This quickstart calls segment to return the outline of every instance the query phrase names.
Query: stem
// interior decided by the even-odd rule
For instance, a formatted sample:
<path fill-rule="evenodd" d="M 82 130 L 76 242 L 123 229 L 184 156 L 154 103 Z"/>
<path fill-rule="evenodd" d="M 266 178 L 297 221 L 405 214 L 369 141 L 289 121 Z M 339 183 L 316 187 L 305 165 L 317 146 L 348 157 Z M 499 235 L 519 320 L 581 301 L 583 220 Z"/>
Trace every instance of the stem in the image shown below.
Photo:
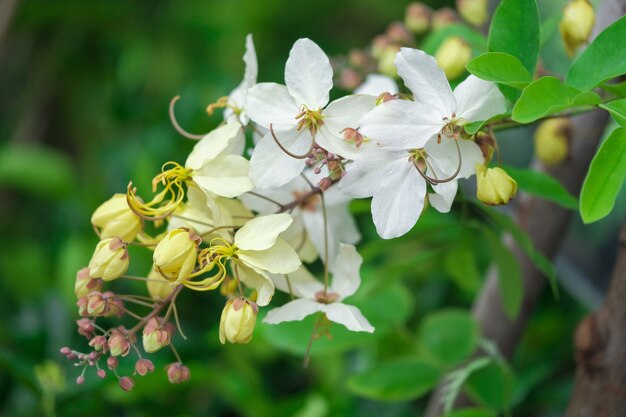
<path fill-rule="evenodd" d="M 580 114 L 586 113 L 599 109 L 595 106 L 591 107 L 586 106 L 566 112 L 549 115 L 536 120 L 536 122 L 549 119 L 574 116 Z M 528 125 L 523 123 L 515 122 L 510 117 L 501 120 L 493 122 L 487 125 L 491 127 L 496 131 L 522 127 Z"/>
<path fill-rule="evenodd" d="M 246 193 L 265 200 L 276 205 L 280 208 L 284 207 L 283 206 L 282 204 L 275 200 L 261 194 L 252 191 L 248 191 L 250 192 Z"/>
<path fill-rule="evenodd" d="M 328 269 L 329 265 L 328 252 L 328 225 L 326 207 L 325 202 L 324 195 L 325 194 L 321 193 L 322 211 L 323 218 L 324 236 L 324 294 L 326 294 L 328 288 L 329 282 L 329 273 Z"/>
<path fill-rule="evenodd" d="M 157 316 L 165 306 L 174 300 L 183 288 L 183 285 L 179 284 L 179 285 L 175 287 L 171 294 L 164 300 L 161 302 L 157 302 L 152 312 L 145 316 L 143 319 L 127 332 L 127 334 L 135 333 L 140 329 L 151 319 Z"/>

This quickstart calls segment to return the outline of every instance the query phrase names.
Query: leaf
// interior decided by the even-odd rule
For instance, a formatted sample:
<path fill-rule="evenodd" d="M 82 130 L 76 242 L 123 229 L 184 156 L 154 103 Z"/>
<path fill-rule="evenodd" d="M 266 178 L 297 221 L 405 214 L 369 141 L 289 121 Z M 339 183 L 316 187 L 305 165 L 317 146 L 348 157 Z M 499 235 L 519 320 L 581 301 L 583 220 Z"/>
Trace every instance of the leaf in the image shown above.
<path fill-rule="evenodd" d="M 620 98 L 626 98 L 626 81 L 622 81 L 624 82 L 612 83 L 605 83 L 600 85 L 600 89 L 601 88 L 615 95 Z"/>
<path fill-rule="evenodd" d="M 452 409 L 465 383 L 472 373 L 483 368 L 491 363 L 494 359 L 487 357 L 479 357 L 451 372 L 446 376 L 441 390 L 441 401 L 444 413 L 449 413 Z"/>
<path fill-rule="evenodd" d="M 626 172 L 626 128 L 620 127 L 613 131 L 600 147 L 593 159 L 582 187 L 580 202 L 580 212 L 584 223 L 591 223 L 601 219 L 608 215 L 613 209 L 617 195 L 622 186 Z"/>
<path fill-rule="evenodd" d="M 439 377 L 439 371 L 430 364 L 414 358 L 402 358 L 383 363 L 363 373 L 354 376 L 348 380 L 348 389 L 355 394 L 373 399 L 387 401 L 400 401 L 413 399 L 422 396 L 434 387 Z"/>
<path fill-rule="evenodd" d="M 512 320 L 516 318 L 519 312 L 523 298 L 523 290 L 521 273 L 521 269 L 518 260 L 510 250 L 502 243 L 500 238 L 491 231 L 485 231 L 486 236 L 490 244 L 492 258 L 497 266 L 499 287 L 501 296 L 502 304 L 507 315 Z"/>
<path fill-rule="evenodd" d="M 535 0 L 503 0 L 494 12 L 489 31 L 488 46 L 490 52 L 504 52 L 517 58 L 530 74 L 534 74 L 539 53 L 540 35 L 540 23 L 538 10 Z"/>
<path fill-rule="evenodd" d="M 451 276 L 453 281 L 459 288 L 469 292 L 475 292 L 480 288 L 481 282 L 481 278 L 474 252 L 468 245 L 456 245 L 453 250 L 448 251 L 444 259 L 444 266 L 447 273 Z"/>
<path fill-rule="evenodd" d="M 503 410 L 508 408 L 512 393 L 513 379 L 511 372 L 505 364 L 495 361 L 471 374 L 465 386 L 465 391 L 479 404 L 498 410 Z"/>
<path fill-rule="evenodd" d="M 483 34 L 463 24 L 452 24 L 434 32 L 425 37 L 421 45 L 421 48 L 430 55 L 434 55 L 437 51 L 443 42 L 443 41 L 452 36 L 458 36 L 469 44 L 474 55 L 481 54 L 487 50 L 487 41 Z"/>
<path fill-rule="evenodd" d="M 558 14 L 560 15 L 553 16 L 547 19 L 541 23 L 540 32 L 540 47 L 542 47 L 551 37 L 556 31 L 559 25 L 560 21 L 562 17 L 562 14 Z"/>
<path fill-rule="evenodd" d="M 472 205 L 489 218 L 501 229 L 511 234 L 519 246 L 541 272 L 546 276 L 550 283 L 553 295 L 558 298 L 558 289 L 555 270 L 553 264 L 541 253 L 535 250 L 533 243 L 528 235 L 507 215 L 491 207 L 486 206 L 480 203 Z"/>
<path fill-rule="evenodd" d="M 55 150 L 39 146 L 35 147 L 28 147 L 8 144 L 0 148 L 0 185 L 10 186 L 39 196 L 50 197 L 56 197 L 66 195 L 70 192 L 73 182 L 73 170 L 69 158 Z"/>
<path fill-rule="evenodd" d="M 578 210 L 578 200 L 566 190 L 564 186 L 557 180 L 553 177 L 545 173 L 530 169 L 520 169 L 507 166 L 503 168 L 518 184 L 519 188 L 532 195 L 537 196 L 557 204 L 567 209 L 574 210 Z"/>
<path fill-rule="evenodd" d="M 623 39 L 626 39 L 626 16 L 622 16 L 621 18 L 601 32 L 573 63 L 569 70 L 565 83 L 581 91 L 588 91 L 605 81 L 626 73 L 626 44 Z"/>
<path fill-rule="evenodd" d="M 507 85 L 521 89 L 533 81 L 533 77 L 529 72 L 517 58 L 509 54 L 500 52 L 490 52 L 479 56 L 470 61 L 466 66 L 468 71 L 481 79 Z"/>
<path fill-rule="evenodd" d="M 571 87 L 564 85 L 559 79 L 550 76 L 548 77 L 543 77 L 529 84 L 522 92 L 521 96 L 513 108 L 512 115 L 513 120 L 520 123 L 529 123 L 544 117 L 561 111 L 571 107 L 587 105 L 595 105 L 600 103 L 601 99 L 596 93 L 589 91 L 585 92 L 581 92 Z"/>
<path fill-rule="evenodd" d="M 441 417 L 496 417 L 491 411 L 485 409 L 479 408 L 470 408 L 468 409 L 458 410 L 448 414 Z"/>
<path fill-rule="evenodd" d="M 485 121 L 477 121 L 469 123 L 463 126 L 465 131 L 468 135 L 472 135 L 479 131 L 482 127 L 492 122 L 504 119 L 511 116 L 510 114 L 507 113 L 503 114 L 497 115 Z"/>
<path fill-rule="evenodd" d="M 431 314 L 425 318 L 420 329 L 419 336 L 420 344 L 434 357 L 446 365 L 452 366 L 468 358 L 475 350 L 479 340 L 479 330 L 478 325 L 470 313 L 464 310 L 457 309 L 443 310 Z"/>
<path fill-rule="evenodd" d="M 606 109 L 611 115 L 616 122 L 623 127 L 626 127 L 626 98 L 618 100 L 615 100 L 608 103 L 599 105 L 599 107 Z"/>

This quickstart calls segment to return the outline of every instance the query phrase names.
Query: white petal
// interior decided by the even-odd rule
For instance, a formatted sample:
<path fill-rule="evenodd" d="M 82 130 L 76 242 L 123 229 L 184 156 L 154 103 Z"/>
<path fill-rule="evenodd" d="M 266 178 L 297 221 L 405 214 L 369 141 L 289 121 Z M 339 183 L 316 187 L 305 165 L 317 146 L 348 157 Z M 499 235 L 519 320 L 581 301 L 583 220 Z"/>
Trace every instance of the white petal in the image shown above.
<path fill-rule="evenodd" d="M 372 196 L 379 191 L 389 172 L 392 167 L 394 161 L 403 158 L 408 159 L 408 153 L 404 151 L 391 151 L 380 148 L 374 148 L 361 158 L 348 165 L 345 176 L 339 181 L 339 187 L 342 192 L 350 196 L 358 198 L 363 198 Z"/>
<path fill-rule="evenodd" d="M 323 284 L 318 280 L 303 266 L 302 266 L 294 272 L 287 274 L 272 274 L 271 277 L 277 289 L 300 298 L 305 298 L 314 299 L 316 293 L 323 290 Z"/>
<path fill-rule="evenodd" d="M 370 333 L 374 332 L 375 329 L 362 314 L 359 309 L 354 306 L 341 303 L 331 303 L 333 304 L 324 305 L 322 310 L 326 315 L 329 320 L 341 324 L 351 331 L 361 331 Z"/>
<path fill-rule="evenodd" d="M 307 38 L 303 38 L 296 41 L 291 50 L 285 66 L 285 81 L 289 92 L 295 99 L 298 106 L 305 105 L 312 110 L 316 110 L 326 105 L 329 100 L 329 92 L 332 87 L 332 82 L 333 72 L 328 58 L 319 46 Z"/>
<path fill-rule="evenodd" d="M 362 257 L 357 252 L 355 247 L 351 245 L 341 244 L 339 250 L 338 254 L 332 268 L 332 284 L 329 291 L 338 293 L 342 299 L 346 298 L 354 294 L 360 286 L 361 280 L 359 272 L 363 261 Z"/>
<path fill-rule="evenodd" d="M 494 83 L 479 79 L 472 74 L 455 88 L 454 93 L 457 103 L 457 109 L 456 113 L 457 117 L 463 118 L 469 122 L 487 120 L 496 115 L 506 113 L 506 100 L 500 91 Z"/>
<path fill-rule="evenodd" d="M 281 307 L 275 308 L 269 311 L 263 321 L 263 323 L 272 324 L 276 324 L 288 321 L 299 321 L 310 315 L 315 313 L 321 310 L 322 304 L 318 303 L 315 301 L 307 299 L 298 299 L 289 302 Z"/>
<path fill-rule="evenodd" d="M 408 48 L 401 48 L 396 57 L 395 62 L 399 75 L 403 80 L 406 86 L 413 92 L 415 101 L 422 103 L 434 109 L 440 117 L 449 116 L 456 111 L 456 103 L 449 84 L 444 72 L 437 64 L 435 59 L 431 56 L 420 50 Z"/>
<path fill-rule="evenodd" d="M 278 235 L 289 227 L 293 220 L 291 216 L 287 213 L 281 213 L 279 214 L 272 214 L 258 217 L 249 221 L 240 229 L 235 233 L 235 245 L 241 249 L 248 250 L 264 250 L 273 246 L 278 238 Z"/>
<path fill-rule="evenodd" d="M 408 149 L 421 148 L 430 139 L 439 133 L 444 124 L 443 119 L 434 107 L 406 100 L 394 100 L 379 105 L 370 112 L 364 115 L 360 122 L 360 132 L 366 137 L 387 147 L 394 147 Z"/>
<path fill-rule="evenodd" d="M 243 83 L 249 88 L 256 84 L 257 77 L 258 73 L 258 66 L 257 57 L 253 40 L 252 34 L 248 34 L 246 37 L 246 50 L 243 59 L 245 66 L 244 76 Z"/>
<path fill-rule="evenodd" d="M 480 149 L 476 143 L 470 140 L 458 139 L 457 142 L 459 149 L 457 149 L 453 138 L 444 138 L 439 142 L 435 139 L 426 144 L 425 148 L 428 155 L 428 162 L 436 171 L 437 177 L 440 179 L 449 177 L 457 170 L 459 162 L 459 150 L 461 155 L 461 168 L 457 178 L 467 178 L 475 174 L 475 166 L 478 162 L 482 163 L 484 158 Z"/>
<path fill-rule="evenodd" d="M 381 74 L 369 74 L 361 85 L 354 90 L 354 94 L 365 94 L 370 95 L 377 97 L 384 92 L 388 92 L 392 94 L 397 94 L 399 90 L 397 84 L 393 79 Z"/>
<path fill-rule="evenodd" d="M 284 240 L 278 238 L 272 247 L 264 250 L 240 250 L 238 253 L 239 259 L 247 265 L 255 269 L 279 274 L 285 274 L 293 272 L 299 268 L 301 262 L 295 250 Z"/>
<path fill-rule="evenodd" d="M 434 193 L 429 193 L 429 203 L 437 210 L 442 213 L 446 213 L 450 211 L 453 202 L 457 192 L 458 186 L 458 181 L 454 180 L 449 182 L 440 184 L 433 186 Z"/>
<path fill-rule="evenodd" d="M 285 128 L 289 126 L 294 126 L 297 124 L 295 118 L 299 112 L 297 105 L 285 86 L 274 83 L 260 83 L 250 88 L 246 101 L 245 109 L 248 116 L 256 123 L 263 127 L 268 128 L 270 124 L 273 124 L 275 129 L 280 128 Z"/>
<path fill-rule="evenodd" d="M 287 183 L 295 178 L 302 172 L 305 167 L 305 159 L 300 159 L 294 158 L 285 153 L 277 144 L 272 136 L 271 132 L 268 132 L 259 142 L 254 149 L 250 162 L 250 176 L 256 186 L 263 189 L 272 188 L 277 188 Z M 299 132 L 294 129 L 290 130 L 275 131 L 276 138 L 280 141 L 281 145 L 293 153 L 299 155 L 306 153 L 311 147 L 312 138 L 309 131 L 306 128 Z"/>
<path fill-rule="evenodd" d="M 189 155 L 185 164 L 186 167 L 192 169 L 200 169 L 204 163 L 213 159 L 223 153 L 234 153 L 241 149 L 241 153 L 243 149 L 243 143 L 245 139 L 242 127 L 236 120 L 232 122 L 225 124 L 210 132 L 195 145 L 192 151 Z"/>
<path fill-rule="evenodd" d="M 390 182 L 373 196 L 371 209 L 373 218 L 378 233 L 384 240 L 404 235 L 414 226 L 422 211 L 426 192 L 426 183 L 409 160 L 399 160 L 393 164 L 401 164 L 394 171 Z"/>
<path fill-rule="evenodd" d="M 254 186 L 249 176 L 249 161 L 242 156 L 234 155 L 222 155 L 207 163 L 199 170 L 193 172 L 192 177 L 194 181 L 203 189 L 214 193 L 220 196 L 230 198 L 236 197 L 253 189 Z"/>
<path fill-rule="evenodd" d="M 260 306 L 268 305 L 271 300 L 275 291 L 273 281 L 266 274 L 261 271 L 257 271 L 239 263 L 236 266 L 239 278 L 245 285 L 256 290 L 257 294 L 256 304 Z"/>

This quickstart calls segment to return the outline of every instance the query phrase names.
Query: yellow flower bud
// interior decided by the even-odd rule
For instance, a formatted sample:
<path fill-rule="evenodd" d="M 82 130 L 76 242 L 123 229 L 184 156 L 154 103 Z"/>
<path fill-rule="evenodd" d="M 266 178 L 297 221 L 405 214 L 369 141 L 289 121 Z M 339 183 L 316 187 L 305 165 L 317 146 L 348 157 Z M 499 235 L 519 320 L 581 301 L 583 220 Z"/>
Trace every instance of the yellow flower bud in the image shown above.
<path fill-rule="evenodd" d="M 256 304 L 241 297 L 227 301 L 222 313 L 220 323 L 219 335 L 221 344 L 225 344 L 227 339 L 231 343 L 247 343 L 251 340 L 257 317 L 258 309 Z"/>
<path fill-rule="evenodd" d="M 397 77 L 397 70 L 395 64 L 395 59 L 396 55 L 399 50 L 398 46 L 389 45 L 382 50 L 380 55 L 378 59 L 378 70 L 380 73 L 392 78 Z"/>
<path fill-rule="evenodd" d="M 479 200 L 488 205 L 500 205 L 508 203 L 516 195 L 517 189 L 517 182 L 512 178 L 502 169 L 498 167 L 494 168 L 488 168 L 482 164 L 476 164 L 477 186 L 477 196 Z"/>
<path fill-rule="evenodd" d="M 459 22 L 459 19 L 455 11 L 448 7 L 437 9 L 432 15 L 431 21 L 432 31 L 437 31 L 451 25 Z"/>
<path fill-rule="evenodd" d="M 487 21 L 488 17 L 488 0 L 457 0 L 457 9 L 461 17 L 471 24 L 478 27 L 483 25 Z"/>
<path fill-rule="evenodd" d="M 548 119 L 542 122 L 538 127 L 534 135 L 535 155 L 542 163 L 549 166 L 558 165 L 565 161 L 569 153 L 569 145 L 571 130 L 571 121 L 567 118 L 556 118 L 554 119 Z"/>
<path fill-rule="evenodd" d="M 160 318 L 154 317 L 147 322 L 143 330 L 142 344 L 145 352 L 150 353 L 156 352 L 164 347 L 169 345 L 174 334 L 174 328 L 171 323 L 166 323 Z"/>
<path fill-rule="evenodd" d="M 405 15 L 405 26 L 411 31 L 416 34 L 424 34 L 429 30 L 432 11 L 428 6 L 420 2 L 413 2 L 407 7 Z"/>
<path fill-rule="evenodd" d="M 162 301 L 168 298 L 173 291 L 173 287 L 171 286 L 169 281 L 164 278 L 161 274 L 153 269 L 150 272 L 147 277 L 148 279 L 146 282 L 148 292 L 151 298 L 156 301 Z"/>
<path fill-rule="evenodd" d="M 435 57 L 437 63 L 445 73 L 447 78 L 451 80 L 458 78 L 465 72 L 465 66 L 469 61 L 471 59 L 472 53 L 470 46 L 460 38 L 456 36 L 451 36 L 444 41 L 436 52 Z"/>
<path fill-rule="evenodd" d="M 80 298 L 88 295 L 94 291 L 100 291 L 102 287 L 102 280 L 98 279 L 93 279 L 89 274 L 89 267 L 80 269 L 77 273 L 74 289 L 75 294 L 77 298 Z"/>
<path fill-rule="evenodd" d="M 112 198 L 106 201 L 97 208 L 92 215 L 91 222 L 93 226 L 100 229 L 100 235 L 101 239 L 113 237 L 118 237 L 126 242 L 132 241 L 135 237 L 142 227 L 141 219 L 130 209 L 127 203 L 125 194 L 115 194 Z"/>
<path fill-rule="evenodd" d="M 567 53 L 572 56 L 580 46 L 588 41 L 595 22 L 595 15 L 594 10 L 591 4 L 588 0 L 572 0 L 565 8 L 559 27 L 560 32 Z"/>
<path fill-rule="evenodd" d="M 190 276 L 196 263 L 197 255 L 197 248 L 202 239 L 193 231 L 187 228 L 177 228 L 167 233 L 156 247 L 153 256 L 154 268 L 164 277 L 171 281 L 182 282 Z"/>
<path fill-rule="evenodd" d="M 127 271 L 129 264 L 129 258 L 127 250 L 127 246 L 119 237 L 115 237 L 102 240 L 98 243 L 88 267 L 89 269 L 89 275 L 93 278 L 101 278 L 105 281 L 109 281 L 118 278 Z"/>

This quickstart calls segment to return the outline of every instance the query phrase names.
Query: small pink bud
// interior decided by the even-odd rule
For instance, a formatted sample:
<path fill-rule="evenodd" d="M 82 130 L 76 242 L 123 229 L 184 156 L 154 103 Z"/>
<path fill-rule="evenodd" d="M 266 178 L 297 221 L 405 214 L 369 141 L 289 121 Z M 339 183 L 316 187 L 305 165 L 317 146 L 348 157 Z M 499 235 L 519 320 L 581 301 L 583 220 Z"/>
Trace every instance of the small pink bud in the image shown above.
<path fill-rule="evenodd" d="M 320 181 L 318 185 L 321 190 L 324 191 L 328 190 L 332 184 L 332 180 L 328 177 L 325 177 Z"/>
<path fill-rule="evenodd" d="M 103 379 L 106 377 L 106 373 L 104 369 L 98 369 L 97 374 L 97 376 Z"/>
<path fill-rule="evenodd" d="M 120 333 L 116 333 L 109 337 L 108 343 L 111 355 L 114 356 L 125 356 L 129 353 L 131 346 L 129 342 L 124 335 Z"/>
<path fill-rule="evenodd" d="M 88 301 L 87 307 L 87 311 L 88 315 L 93 316 L 104 316 L 107 312 L 107 304 L 104 298 L 102 293 L 98 291 L 95 291 L 90 293 L 87 297 Z"/>
<path fill-rule="evenodd" d="M 119 363 L 119 362 L 118 358 L 111 356 L 107 358 L 107 365 L 110 370 L 114 370 L 118 367 Z"/>
<path fill-rule="evenodd" d="M 119 384 L 121 388 L 125 391 L 131 391 L 134 387 L 135 384 L 133 379 L 127 376 L 126 376 L 119 379 Z"/>
<path fill-rule="evenodd" d="M 88 318 L 83 318 L 76 321 L 78 328 L 78 333 L 83 336 L 84 336 L 89 339 L 93 336 L 95 329 L 94 323 Z"/>
<path fill-rule="evenodd" d="M 316 174 L 320 174 L 321 172 L 321 168 L 317 167 L 314 169 L 314 173 Z"/>
<path fill-rule="evenodd" d="M 81 385 L 85 382 L 85 379 L 83 375 L 79 375 L 81 376 L 78 376 L 76 380 L 76 384 Z"/>
<path fill-rule="evenodd" d="M 84 317 L 89 315 L 88 310 L 88 298 L 86 297 L 82 297 L 78 299 L 76 304 L 79 310 L 79 315 Z"/>
<path fill-rule="evenodd" d="M 90 340 L 89 345 L 90 346 L 96 351 L 101 351 L 105 354 L 108 350 L 108 346 L 107 341 L 105 336 L 99 335 L 94 337 L 94 338 Z"/>
<path fill-rule="evenodd" d="M 173 384 L 178 384 L 186 381 L 189 379 L 190 375 L 189 369 L 180 362 L 170 364 L 165 367 L 169 382 Z"/>
<path fill-rule="evenodd" d="M 144 376 L 149 373 L 154 371 L 154 366 L 152 362 L 150 360 L 146 359 L 141 359 L 136 362 L 135 367 L 135 372 L 141 376 Z"/>
<path fill-rule="evenodd" d="M 65 356 L 67 356 L 72 353 L 72 350 L 68 347 L 63 347 L 60 349 L 60 353 Z"/>

